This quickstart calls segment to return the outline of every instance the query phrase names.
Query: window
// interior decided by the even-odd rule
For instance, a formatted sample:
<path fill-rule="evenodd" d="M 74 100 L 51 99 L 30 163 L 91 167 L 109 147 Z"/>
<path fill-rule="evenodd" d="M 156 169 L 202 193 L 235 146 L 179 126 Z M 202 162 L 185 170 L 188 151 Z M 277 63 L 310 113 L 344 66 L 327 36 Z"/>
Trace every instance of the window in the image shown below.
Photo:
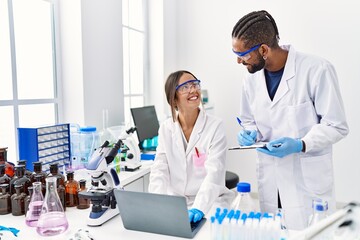
<path fill-rule="evenodd" d="M 123 35 L 123 64 L 124 74 L 123 78 L 124 84 L 124 110 L 125 122 L 129 124 L 131 117 L 130 108 L 139 107 L 144 106 L 144 85 L 145 81 L 144 76 L 146 76 L 145 68 L 146 50 L 144 43 L 145 43 L 145 13 L 144 9 L 146 9 L 145 2 L 144 0 L 123 0 L 122 11 Z"/>
<path fill-rule="evenodd" d="M 8 160 L 12 162 L 17 162 L 17 127 L 23 127 L 36 126 L 48 124 L 54 124 L 58 122 L 58 105 L 59 101 L 57 91 L 56 64 L 54 26 L 54 15 L 56 3 L 52 1 L 36 0 L 0 0 L 0 76 L 1 82 L 0 105 L 0 147 L 8 147 Z"/>

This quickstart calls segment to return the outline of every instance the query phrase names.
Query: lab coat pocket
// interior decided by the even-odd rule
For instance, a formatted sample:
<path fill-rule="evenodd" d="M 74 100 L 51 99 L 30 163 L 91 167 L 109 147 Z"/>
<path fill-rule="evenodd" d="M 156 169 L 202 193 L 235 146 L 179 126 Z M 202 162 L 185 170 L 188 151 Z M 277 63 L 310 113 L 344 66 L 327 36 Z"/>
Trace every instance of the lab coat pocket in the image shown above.
<path fill-rule="evenodd" d="M 310 129 L 311 129 L 313 125 L 318 123 L 318 118 L 316 114 L 314 106 L 312 101 L 308 101 L 294 106 L 289 106 L 288 109 L 288 118 L 290 126 L 295 132 L 295 136 L 292 137 L 302 138 Z"/>
<path fill-rule="evenodd" d="M 192 156 L 194 171 L 197 175 L 206 175 L 205 163 L 207 156 L 207 154 L 201 151 L 197 151 L 199 152 L 194 152 Z"/>
<path fill-rule="evenodd" d="M 300 158 L 303 178 L 304 184 L 306 189 L 311 193 L 319 194 L 323 194 L 329 191 L 333 186 L 333 171 L 331 153 L 325 154 L 320 156 L 312 157 Z"/>

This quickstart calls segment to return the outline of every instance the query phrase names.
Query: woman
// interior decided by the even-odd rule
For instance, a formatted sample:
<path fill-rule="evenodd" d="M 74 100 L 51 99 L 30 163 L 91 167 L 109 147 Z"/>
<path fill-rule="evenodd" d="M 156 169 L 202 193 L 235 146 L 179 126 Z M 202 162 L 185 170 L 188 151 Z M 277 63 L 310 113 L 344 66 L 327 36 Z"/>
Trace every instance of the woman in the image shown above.
<path fill-rule="evenodd" d="M 227 144 L 224 127 L 221 120 L 205 113 L 204 109 L 200 108 L 201 102 L 201 92 L 200 81 L 191 73 L 187 71 L 178 71 L 169 75 L 165 84 L 165 91 L 168 102 L 171 108 L 172 118 L 168 119 L 160 125 L 158 144 L 155 161 L 152 167 L 150 177 L 149 192 L 185 196 L 189 207 L 189 220 L 195 222 L 199 221 L 210 209 L 215 202 L 229 204 L 233 197 L 233 193 L 225 187 L 225 171 L 226 148 Z"/>

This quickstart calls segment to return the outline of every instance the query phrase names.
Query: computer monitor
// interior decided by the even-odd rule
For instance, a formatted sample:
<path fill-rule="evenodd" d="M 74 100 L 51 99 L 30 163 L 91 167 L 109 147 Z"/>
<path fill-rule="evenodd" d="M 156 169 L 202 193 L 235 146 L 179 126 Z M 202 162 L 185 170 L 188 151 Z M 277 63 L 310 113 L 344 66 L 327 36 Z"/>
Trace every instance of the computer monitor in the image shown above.
<path fill-rule="evenodd" d="M 131 112 L 134 123 L 137 130 L 136 130 L 139 142 L 139 146 L 143 151 L 143 144 L 142 144 L 144 140 L 152 138 L 158 135 L 159 125 L 159 124 L 155 108 L 155 106 L 151 105 L 152 106 L 147 106 L 136 108 L 130 108 Z"/>

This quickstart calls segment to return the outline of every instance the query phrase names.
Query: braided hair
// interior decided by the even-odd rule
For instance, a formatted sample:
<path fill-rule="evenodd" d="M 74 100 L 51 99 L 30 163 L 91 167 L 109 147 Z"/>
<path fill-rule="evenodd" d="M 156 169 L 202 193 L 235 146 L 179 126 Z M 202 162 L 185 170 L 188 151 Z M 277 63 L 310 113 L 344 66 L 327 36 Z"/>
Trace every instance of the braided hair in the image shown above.
<path fill-rule="evenodd" d="M 241 18 L 236 24 L 233 29 L 232 34 L 232 38 L 241 39 L 244 43 L 245 46 L 249 48 L 254 46 L 258 44 L 265 44 L 271 47 L 277 47 L 279 39 L 279 34 L 277 26 L 272 16 L 265 10 L 255 11 L 248 14 Z"/>

